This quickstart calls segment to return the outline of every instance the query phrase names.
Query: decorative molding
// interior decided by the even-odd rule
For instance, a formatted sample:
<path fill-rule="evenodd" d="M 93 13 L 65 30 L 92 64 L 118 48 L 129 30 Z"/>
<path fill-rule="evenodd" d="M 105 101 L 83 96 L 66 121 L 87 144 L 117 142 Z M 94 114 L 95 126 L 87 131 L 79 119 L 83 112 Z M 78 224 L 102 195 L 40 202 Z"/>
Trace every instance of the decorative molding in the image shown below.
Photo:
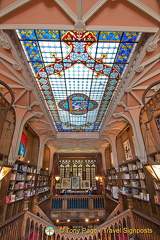
<path fill-rule="evenodd" d="M 97 11 L 98 9 L 99 11 L 100 7 L 101 7 L 109 0 L 100 0 L 92 7 L 91 8 L 83 17 L 82 19 L 84 23 L 85 22 L 89 19 L 89 18 L 93 16 L 93 13 L 94 15 Z"/>
<path fill-rule="evenodd" d="M 132 91 L 132 87 L 127 87 L 125 90 L 126 93 L 130 93 Z"/>
<path fill-rule="evenodd" d="M 139 47 L 139 48 L 133 55 L 128 66 L 127 70 L 123 76 L 122 80 L 119 85 L 117 89 L 116 93 L 113 98 L 106 112 L 102 126 L 100 130 L 100 134 L 102 133 L 105 128 L 105 124 L 109 121 L 113 114 L 117 106 L 117 102 L 121 101 L 121 99 L 123 95 L 126 88 L 128 88 L 134 75 L 135 75 L 135 70 L 137 66 L 139 66 L 142 60 L 146 54 L 146 50 L 148 45 L 152 40 L 154 37 L 152 34 L 151 37 L 150 35 L 146 41 L 145 37 L 143 40 L 140 40 L 137 47 Z M 144 36 L 142 35 L 141 37 L 143 38 Z"/>
<path fill-rule="evenodd" d="M 74 30 L 80 33 L 81 33 L 86 30 L 86 27 L 82 20 L 78 20 L 75 25 Z"/>
<path fill-rule="evenodd" d="M 123 117 L 121 116 L 125 113 L 123 112 L 119 113 L 115 113 L 112 115 L 114 118 L 118 118 Z"/>
<path fill-rule="evenodd" d="M 85 133 L 74 132 L 64 133 L 58 132 L 57 134 L 57 138 L 72 138 L 70 139 L 75 138 L 77 139 L 82 138 L 94 138 L 99 139 L 99 133 L 95 132 L 96 133 L 89 133 L 91 132 Z"/>
<path fill-rule="evenodd" d="M 82 20 L 82 0 L 78 0 L 78 10 L 77 8 L 78 14 L 78 19 L 81 20 Z"/>
<path fill-rule="evenodd" d="M 53 25 L 45 24 L 23 24 L 25 25 L 21 24 L 1 24 L 0 27 L 0 29 L 7 30 L 23 29 L 38 29 L 42 30 L 40 29 L 57 30 L 74 30 L 74 26 L 72 25 L 57 25 L 51 24 Z M 77 18 L 76 22 L 78 20 Z"/>
<path fill-rule="evenodd" d="M 0 15 L 0 17 L 2 17 L 6 15 L 20 7 L 29 2 L 33 0 L 19 0 L 14 3 L 5 8 L 6 9 L 1 10 Z"/>
<path fill-rule="evenodd" d="M 9 45 L 8 41 L 1 36 L 0 37 L 0 46 L 1 46 L 5 49 L 10 49 L 10 45 Z"/>
<path fill-rule="evenodd" d="M 141 66 L 136 67 L 135 71 L 138 73 L 142 72 L 144 70 L 144 66 L 140 65 Z"/>
<path fill-rule="evenodd" d="M 29 88 L 30 89 L 35 91 L 32 91 L 32 92 L 37 102 L 38 101 L 40 103 L 40 107 L 43 112 L 44 115 L 51 127 L 54 134 L 56 134 L 56 131 L 53 122 L 53 120 L 47 108 L 43 98 L 42 93 L 41 93 L 37 83 L 35 80 L 32 72 L 28 65 L 28 63 L 24 54 L 22 50 L 18 41 L 14 35 L 13 33 L 13 38 L 12 41 L 8 35 L 7 36 L 7 37 L 12 49 L 12 53 L 19 64 L 20 62 L 23 66 L 23 68 L 22 73 L 26 80 L 26 84 L 28 84 Z M 28 90 L 28 87 L 27 88 Z"/>
<path fill-rule="evenodd" d="M 137 0 L 127 0 L 127 1 L 136 7 L 141 10 L 148 15 L 159 22 L 160 22 L 160 18 L 159 14 L 156 13 L 145 5 L 139 1 Z"/>
<path fill-rule="evenodd" d="M 78 18 L 75 14 L 63 0 L 54 0 L 66 13 L 75 23 L 78 19 Z"/>
<path fill-rule="evenodd" d="M 0 29 L 7 30 L 24 29 L 37 29 L 59 30 L 74 30 L 74 25 L 56 25 L 40 24 L 42 25 L 34 24 L 13 24 L 1 24 L 0 27 Z M 140 27 L 120 26 L 99 26 L 93 25 L 95 26 L 86 26 L 86 30 L 89 31 L 127 31 L 140 32 L 149 33 L 147 32 L 154 33 L 158 32 L 159 28 L 152 27 Z M 78 20 L 77 18 L 76 22 Z"/>
<path fill-rule="evenodd" d="M 151 42 L 148 47 L 147 50 L 147 52 L 152 52 L 156 50 L 158 46 L 159 45 L 155 42 Z"/>
<path fill-rule="evenodd" d="M 135 87 L 136 86 L 140 84 L 144 81 L 143 78 L 143 77 L 146 73 L 150 71 L 151 68 L 152 70 L 153 66 L 155 66 L 158 62 L 159 60 L 157 59 L 160 59 L 160 54 L 157 55 L 150 59 L 142 63 L 141 66 L 145 66 L 145 68 L 143 72 L 139 74 L 139 76 L 134 79 L 131 83 L 132 88 L 134 89 Z"/>
<path fill-rule="evenodd" d="M 22 69 L 20 65 L 16 63 L 14 64 L 13 65 L 14 69 L 18 70 L 19 71 Z"/>

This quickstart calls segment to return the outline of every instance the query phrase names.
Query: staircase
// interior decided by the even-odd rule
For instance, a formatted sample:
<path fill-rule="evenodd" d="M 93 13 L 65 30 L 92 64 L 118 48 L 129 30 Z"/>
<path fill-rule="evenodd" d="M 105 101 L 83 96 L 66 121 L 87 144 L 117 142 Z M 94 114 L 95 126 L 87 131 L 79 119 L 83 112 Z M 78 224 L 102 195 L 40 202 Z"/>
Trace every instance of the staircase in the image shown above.
<path fill-rule="evenodd" d="M 141 213 L 133 209 L 128 209 L 120 213 L 121 209 L 119 205 L 115 209 L 114 214 L 109 216 L 107 220 L 96 228 L 92 229 L 83 228 L 78 233 L 76 230 L 67 228 L 68 227 L 59 228 L 53 225 L 49 218 L 46 215 L 43 210 L 47 212 L 52 203 L 52 199 L 51 197 L 36 205 L 37 200 L 33 200 L 33 213 L 28 211 L 25 202 L 25 210 L 1 224 L 0 227 L 0 240 L 132 240 L 160 240 L 160 222 Z M 53 227 L 55 232 L 53 236 L 47 236 L 44 231 L 47 226 Z"/>

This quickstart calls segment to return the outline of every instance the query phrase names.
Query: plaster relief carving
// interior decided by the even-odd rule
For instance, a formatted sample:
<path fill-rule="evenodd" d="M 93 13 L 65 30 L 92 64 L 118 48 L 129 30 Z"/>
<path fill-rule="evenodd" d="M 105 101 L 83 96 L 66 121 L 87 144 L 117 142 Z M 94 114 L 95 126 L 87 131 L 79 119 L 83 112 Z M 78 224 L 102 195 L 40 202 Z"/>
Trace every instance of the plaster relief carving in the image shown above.
<path fill-rule="evenodd" d="M 16 64 L 13 64 L 14 69 L 18 70 L 19 72 L 21 70 L 21 66 L 19 64 L 15 63 Z"/>
<path fill-rule="evenodd" d="M 132 87 L 129 87 L 125 89 L 125 92 L 128 93 L 132 91 Z"/>
<path fill-rule="evenodd" d="M 122 116 L 122 113 L 115 113 L 112 115 L 114 118 L 118 118 Z"/>
<path fill-rule="evenodd" d="M 33 89 L 29 86 L 27 86 L 26 85 L 25 90 L 30 91 Z"/>
<path fill-rule="evenodd" d="M 42 117 L 43 115 L 43 113 L 39 112 L 33 112 L 34 116 L 38 118 Z"/>
<path fill-rule="evenodd" d="M 1 37 L 0 38 L 0 46 L 1 46 L 5 49 L 10 49 L 10 45 L 9 45 L 8 41 Z"/>
<path fill-rule="evenodd" d="M 157 50 L 158 44 L 155 42 L 151 42 L 147 48 L 147 52 L 153 52 L 156 48 Z"/>
<path fill-rule="evenodd" d="M 83 21 L 82 20 L 78 20 L 76 24 L 75 25 L 74 30 L 80 33 L 81 33 L 86 30 L 86 27 Z"/>
<path fill-rule="evenodd" d="M 139 73 L 143 71 L 144 70 L 144 66 L 140 65 L 141 66 L 136 67 L 135 71 Z"/>

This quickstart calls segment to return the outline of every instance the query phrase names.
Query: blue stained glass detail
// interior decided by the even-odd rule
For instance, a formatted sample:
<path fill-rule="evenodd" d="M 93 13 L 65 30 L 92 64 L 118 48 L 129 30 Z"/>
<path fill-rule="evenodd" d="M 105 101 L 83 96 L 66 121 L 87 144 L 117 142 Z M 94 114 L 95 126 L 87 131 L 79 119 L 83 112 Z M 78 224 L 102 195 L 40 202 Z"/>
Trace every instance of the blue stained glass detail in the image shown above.
<path fill-rule="evenodd" d="M 112 69 L 111 68 L 107 68 L 103 70 L 104 74 L 109 74 L 110 73 Z"/>
<path fill-rule="evenodd" d="M 31 40 L 35 40 L 36 38 L 35 31 L 33 30 L 22 30 L 24 29 L 20 30 L 19 29 L 20 39 L 27 40 L 27 39 Z"/>
<path fill-rule="evenodd" d="M 34 73 L 35 77 L 38 82 L 49 110 L 53 118 L 57 131 L 64 132 L 72 132 L 76 131 L 91 132 L 95 132 L 99 130 L 101 123 L 114 92 L 122 78 L 132 54 L 141 34 L 136 32 L 95 31 L 89 32 L 86 31 L 80 34 L 75 31 L 59 30 L 22 30 L 17 30 L 18 36 L 23 47 L 29 63 Z"/>
<path fill-rule="evenodd" d="M 40 77 L 44 78 L 47 77 L 47 73 L 45 72 L 41 72 L 39 73 Z"/>
<path fill-rule="evenodd" d="M 114 86 L 111 86 L 107 88 L 109 89 L 107 90 L 112 91 L 115 87 Z"/>
<path fill-rule="evenodd" d="M 87 67 L 94 67 L 95 61 L 93 60 L 89 60 L 85 61 L 87 62 Z"/>
<path fill-rule="evenodd" d="M 123 36 L 121 41 L 126 42 L 133 42 L 137 41 L 137 39 L 139 36 L 138 32 L 125 32 L 124 31 Z"/>
<path fill-rule="evenodd" d="M 102 64 L 99 64 L 95 65 L 96 72 L 97 71 L 103 70 L 103 65 Z"/>
<path fill-rule="evenodd" d="M 47 73 L 51 73 L 50 74 L 54 72 L 54 69 L 50 67 L 46 67 L 46 69 Z"/>
<path fill-rule="evenodd" d="M 120 44 L 120 48 L 118 52 L 117 58 L 115 60 L 116 63 L 126 63 L 131 52 L 133 48 L 134 44 L 135 43 L 122 43 L 124 44 Z"/>
<path fill-rule="evenodd" d="M 63 66 L 62 64 L 55 64 L 54 68 L 57 70 L 62 70 Z"/>
<path fill-rule="evenodd" d="M 42 89 L 47 90 L 49 89 L 49 86 L 45 85 L 42 85 Z"/>
<path fill-rule="evenodd" d="M 69 59 L 65 59 L 64 58 L 63 63 L 65 67 L 70 67 L 71 65 L 71 61 Z"/>
<path fill-rule="evenodd" d="M 80 52 L 83 53 L 84 52 L 84 48 L 83 43 L 75 43 L 74 51 L 76 52 Z"/>
<path fill-rule="evenodd" d="M 49 40 L 60 40 L 59 33 L 59 31 L 57 30 L 36 30 L 35 33 L 36 31 L 37 39 L 40 40 L 44 40 L 42 39 Z"/>
<path fill-rule="evenodd" d="M 117 82 L 117 80 L 113 79 L 115 80 L 111 80 L 110 83 L 111 85 L 115 85 Z"/>

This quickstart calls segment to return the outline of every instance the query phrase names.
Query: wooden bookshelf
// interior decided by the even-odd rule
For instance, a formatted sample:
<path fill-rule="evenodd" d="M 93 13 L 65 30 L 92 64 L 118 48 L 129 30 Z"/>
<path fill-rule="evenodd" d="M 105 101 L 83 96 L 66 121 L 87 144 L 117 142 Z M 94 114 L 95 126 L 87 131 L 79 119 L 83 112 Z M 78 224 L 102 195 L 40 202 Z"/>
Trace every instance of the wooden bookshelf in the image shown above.
<path fill-rule="evenodd" d="M 121 183 L 122 193 L 127 195 L 131 194 L 134 198 L 140 198 L 138 199 L 149 201 L 149 195 L 146 186 L 145 175 L 143 169 L 143 165 L 140 161 L 139 159 L 135 159 L 124 163 L 119 166 L 120 167 L 121 179 Z"/>
<path fill-rule="evenodd" d="M 37 173 L 36 178 L 35 188 L 36 194 L 41 194 L 39 195 L 43 197 L 41 198 L 45 198 L 45 196 L 47 197 L 50 191 L 50 179 L 48 171 L 47 171 L 43 169 L 42 169 Z"/>
<path fill-rule="evenodd" d="M 26 196 L 30 197 L 31 196 L 35 194 L 35 188 L 36 170 L 37 172 L 36 167 L 21 161 L 16 161 L 16 162 L 13 169 L 12 170 L 8 191 L 6 198 L 6 203 L 12 202 L 20 199 Z"/>
<path fill-rule="evenodd" d="M 115 168 L 110 168 L 112 169 L 107 169 L 106 174 L 106 179 L 105 184 L 106 192 L 107 196 L 111 196 L 112 194 L 112 190 L 113 186 L 117 186 L 118 184 L 118 176 L 117 172 Z"/>

